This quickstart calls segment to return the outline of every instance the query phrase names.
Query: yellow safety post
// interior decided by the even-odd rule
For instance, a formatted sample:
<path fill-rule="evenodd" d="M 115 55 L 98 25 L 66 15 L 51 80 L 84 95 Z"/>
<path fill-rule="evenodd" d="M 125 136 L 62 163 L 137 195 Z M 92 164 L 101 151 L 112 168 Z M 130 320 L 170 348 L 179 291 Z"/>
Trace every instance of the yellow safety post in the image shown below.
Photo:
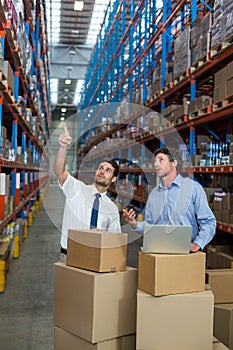
<path fill-rule="evenodd" d="M 13 254 L 13 258 L 18 258 L 20 254 L 20 239 L 19 235 L 14 235 L 14 245 Z"/>
<path fill-rule="evenodd" d="M 24 238 L 27 238 L 28 236 L 28 221 L 25 221 L 24 226 Z"/>
<path fill-rule="evenodd" d="M 0 260 L 0 293 L 3 293 L 5 289 L 5 266 L 6 264 L 4 260 Z"/>

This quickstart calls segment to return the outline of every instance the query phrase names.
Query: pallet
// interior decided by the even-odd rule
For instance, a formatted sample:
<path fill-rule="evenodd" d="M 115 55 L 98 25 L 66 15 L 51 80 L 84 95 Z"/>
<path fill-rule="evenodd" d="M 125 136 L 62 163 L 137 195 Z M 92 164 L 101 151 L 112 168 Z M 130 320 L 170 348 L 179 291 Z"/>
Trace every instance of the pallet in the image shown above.
<path fill-rule="evenodd" d="M 202 108 L 196 111 L 190 113 L 189 116 L 190 119 L 195 119 L 199 117 L 207 115 L 212 113 L 212 105 L 208 105 L 208 106 Z"/>
<path fill-rule="evenodd" d="M 201 59 L 200 59 L 194 64 L 190 67 L 190 73 L 194 73 L 196 71 L 200 68 L 204 66 L 203 65 L 207 64 L 209 60 L 208 57 L 208 55 L 205 56 Z"/>
<path fill-rule="evenodd" d="M 174 126 L 181 125 L 179 124 L 187 123 L 189 120 L 189 116 L 187 115 L 182 115 L 184 116 L 177 117 L 174 121 Z"/>
<path fill-rule="evenodd" d="M 233 105 L 233 95 L 231 95 L 226 98 L 218 102 L 213 103 L 213 112 L 220 110 L 230 105 Z"/>
<path fill-rule="evenodd" d="M 184 73 L 179 75 L 179 77 L 175 78 L 172 83 L 173 83 L 173 86 L 176 85 L 186 77 L 186 72 Z"/>
<path fill-rule="evenodd" d="M 233 44 L 233 34 L 232 34 L 229 36 L 221 43 L 212 48 L 211 47 L 210 53 L 210 57 L 213 58 L 213 57 L 218 55 L 223 51 L 230 46 L 232 46 Z"/>

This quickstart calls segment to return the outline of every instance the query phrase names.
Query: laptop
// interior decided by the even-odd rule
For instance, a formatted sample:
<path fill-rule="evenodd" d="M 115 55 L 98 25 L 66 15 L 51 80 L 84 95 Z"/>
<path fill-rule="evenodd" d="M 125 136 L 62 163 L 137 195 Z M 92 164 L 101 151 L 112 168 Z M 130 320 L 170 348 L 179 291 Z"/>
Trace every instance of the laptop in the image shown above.
<path fill-rule="evenodd" d="M 153 253 L 176 254 L 190 254 L 190 248 L 192 232 L 192 226 L 172 225 L 155 225 L 145 224 L 144 228 L 143 243 L 143 247 L 141 248 L 142 252 L 147 253 Z"/>

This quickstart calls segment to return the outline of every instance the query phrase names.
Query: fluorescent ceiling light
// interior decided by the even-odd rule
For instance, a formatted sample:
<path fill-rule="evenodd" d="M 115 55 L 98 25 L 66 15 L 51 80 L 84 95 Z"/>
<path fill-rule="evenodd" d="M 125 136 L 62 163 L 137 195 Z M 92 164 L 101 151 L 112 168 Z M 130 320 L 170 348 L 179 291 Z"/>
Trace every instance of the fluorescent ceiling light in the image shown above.
<path fill-rule="evenodd" d="M 68 110 L 66 108 L 62 108 L 61 111 L 63 113 L 64 113 Z"/>
<path fill-rule="evenodd" d="M 65 82 L 66 85 L 70 85 L 71 83 L 71 79 L 66 79 Z"/>
<path fill-rule="evenodd" d="M 76 0 L 74 3 L 74 10 L 77 11 L 82 11 L 84 6 L 84 2 L 82 1 L 80 1 Z"/>
<path fill-rule="evenodd" d="M 64 121 L 65 119 L 64 115 L 63 117 L 62 115 L 60 118 L 61 121 Z"/>

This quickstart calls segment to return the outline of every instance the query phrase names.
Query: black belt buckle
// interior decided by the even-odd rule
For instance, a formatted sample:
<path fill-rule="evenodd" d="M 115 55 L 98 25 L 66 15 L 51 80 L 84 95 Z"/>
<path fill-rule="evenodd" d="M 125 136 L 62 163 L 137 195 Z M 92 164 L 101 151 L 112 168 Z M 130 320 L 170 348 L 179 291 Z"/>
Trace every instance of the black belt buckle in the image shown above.
<path fill-rule="evenodd" d="M 67 250 L 65 248 L 61 247 L 60 250 L 60 252 L 66 255 L 67 255 Z"/>

